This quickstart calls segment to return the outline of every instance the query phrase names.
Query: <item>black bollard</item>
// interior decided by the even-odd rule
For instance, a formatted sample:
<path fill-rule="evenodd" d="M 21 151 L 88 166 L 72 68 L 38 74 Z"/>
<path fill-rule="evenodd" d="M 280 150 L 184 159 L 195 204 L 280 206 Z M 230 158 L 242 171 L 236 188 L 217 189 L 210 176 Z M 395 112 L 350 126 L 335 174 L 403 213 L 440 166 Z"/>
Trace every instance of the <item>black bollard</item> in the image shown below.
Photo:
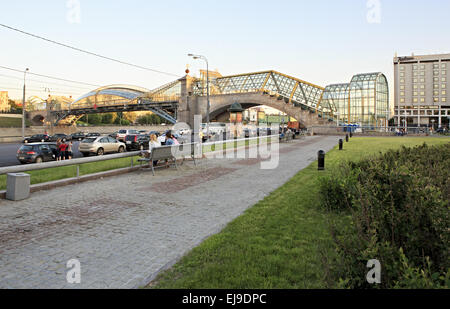
<path fill-rule="evenodd" d="M 341 139 L 339 139 L 339 150 L 343 150 L 343 140 Z"/>
<path fill-rule="evenodd" d="M 322 150 L 321 149 L 318 153 L 318 169 L 319 171 L 324 170 L 325 170 L 325 152 Z"/>
<path fill-rule="evenodd" d="M 346 134 L 346 142 L 349 142 L 349 136 L 350 135 Z"/>

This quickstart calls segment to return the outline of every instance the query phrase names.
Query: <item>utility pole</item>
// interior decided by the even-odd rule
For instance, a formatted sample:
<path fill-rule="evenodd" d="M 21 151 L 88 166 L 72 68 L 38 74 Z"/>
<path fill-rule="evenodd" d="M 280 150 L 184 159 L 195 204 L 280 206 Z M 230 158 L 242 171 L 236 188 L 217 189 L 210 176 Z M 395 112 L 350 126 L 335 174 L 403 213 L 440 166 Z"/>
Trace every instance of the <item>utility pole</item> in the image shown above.
<path fill-rule="evenodd" d="M 23 91 L 23 95 L 22 114 L 22 139 L 26 138 L 25 137 L 25 123 L 26 111 L 25 113 L 26 107 L 26 74 L 29 70 L 29 68 L 26 68 L 25 72 L 24 70 L 24 80 Z"/>

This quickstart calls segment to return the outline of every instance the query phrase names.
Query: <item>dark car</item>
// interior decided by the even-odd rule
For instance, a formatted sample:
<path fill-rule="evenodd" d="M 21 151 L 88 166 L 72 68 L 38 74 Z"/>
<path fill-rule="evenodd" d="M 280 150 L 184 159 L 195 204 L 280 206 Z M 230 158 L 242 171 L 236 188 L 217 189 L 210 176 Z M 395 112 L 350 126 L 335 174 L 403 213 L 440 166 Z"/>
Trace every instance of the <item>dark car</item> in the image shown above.
<path fill-rule="evenodd" d="M 82 132 L 79 132 L 71 134 L 71 140 L 76 141 L 76 140 L 80 141 L 84 139 L 86 136 L 86 134 Z"/>
<path fill-rule="evenodd" d="M 70 136 L 69 136 L 65 134 L 56 134 L 52 136 L 51 136 L 49 140 L 51 142 L 55 142 L 59 140 L 60 140 L 64 141 L 62 140 L 68 141 L 66 140 L 71 140 Z"/>
<path fill-rule="evenodd" d="M 17 152 L 17 158 L 21 164 L 32 163 L 40 163 L 50 161 L 54 161 L 56 158 L 57 147 L 55 143 L 32 143 L 30 144 L 22 145 Z"/>
<path fill-rule="evenodd" d="M 146 134 L 142 134 L 144 135 L 127 135 L 125 139 L 125 142 L 127 151 L 131 151 L 148 150 L 149 146 L 150 136 Z"/>
<path fill-rule="evenodd" d="M 85 136 L 89 138 L 95 137 L 98 137 L 102 135 L 99 133 L 89 133 Z"/>
<path fill-rule="evenodd" d="M 43 142 L 47 142 L 50 140 L 50 136 L 47 134 L 37 134 L 30 137 L 25 138 L 23 141 L 23 143 L 30 143 Z"/>

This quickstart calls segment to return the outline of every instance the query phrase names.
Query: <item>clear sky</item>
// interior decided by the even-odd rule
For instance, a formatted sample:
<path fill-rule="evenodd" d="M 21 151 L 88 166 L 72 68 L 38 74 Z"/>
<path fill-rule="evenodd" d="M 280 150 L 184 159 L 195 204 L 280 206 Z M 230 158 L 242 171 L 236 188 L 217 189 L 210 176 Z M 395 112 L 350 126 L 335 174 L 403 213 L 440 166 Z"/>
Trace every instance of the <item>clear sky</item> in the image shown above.
<path fill-rule="evenodd" d="M 204 64 L 186 57 L 187 52 L 198 53 L 208 57 L 211 69 L 217 69 L 224 75 L 273 69 L 322 86 L 332 83 L 348 82 L 354 73 L 381 71 L 392 81 L 393 71 L 392 59 L 396 51 L 400 55 L 439 53 L 449 53 L 450 1 L 438 0 L 317 0 L 313 1 L 297 0 L 228 0 L 224 1 L 206 0 L 161 1 L 147 0 L 80 0 L 80 19 L 78 24 L 67 4 L 78 0 L 16 0 L 1 2 L 0 23 L 110 57 L 183 76 L 187 63 L 195 74 Z M 104 85 L 121 83 L 132 84 L 152 89 L 171 81 L 175 78 L 114 63 L 53 45 L 0 27 L 0 65 L 20 69 L 30 68 L 31 72 Z M 45 96 L 44 88 L 50 88 L 52 93 L 78 96 L 89 91 L 92 87 L 48 81 L 42 78 L 29 76 L 29 87 L 31 94 Z M 9 90 L 12 98 L 20 97 L 21 79 L 22 74 L 0 69 L 0 90 Z M 370 15 L 376 19 L 367 18 L 372 3 L 381 5 L 380 14 Z"/>

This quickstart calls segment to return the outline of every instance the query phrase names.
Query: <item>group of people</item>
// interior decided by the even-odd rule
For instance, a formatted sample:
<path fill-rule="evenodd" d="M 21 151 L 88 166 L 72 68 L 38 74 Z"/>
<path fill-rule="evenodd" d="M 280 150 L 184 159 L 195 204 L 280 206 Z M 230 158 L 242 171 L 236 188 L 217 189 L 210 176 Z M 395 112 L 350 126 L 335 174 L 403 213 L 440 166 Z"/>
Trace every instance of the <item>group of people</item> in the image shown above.
<path fill-rule="evenodd" d="M 164 135 L 160 135 L 162 136 L 158 137 L 154 134 L 150 134 L 149 148 L 148 152 L 144 153 L 145 156 L 150 156 L 152 149 L 164 146 L 180 145 L 179 144 L 178 140 L 174 137 L 170 130 Z M 153 161 L 153 165 L 156 166 L 158 162 L 159 161 Z"/>
<path fill-rule="evenodd" d="M 64 140 L 58 139 L 56 145 L 57 146 L 55 156 L 57 161 L 65 160 L 69 160 L 73 158 L 73 145 L 72 141 L 66 142 L 68 141 Z"/>

